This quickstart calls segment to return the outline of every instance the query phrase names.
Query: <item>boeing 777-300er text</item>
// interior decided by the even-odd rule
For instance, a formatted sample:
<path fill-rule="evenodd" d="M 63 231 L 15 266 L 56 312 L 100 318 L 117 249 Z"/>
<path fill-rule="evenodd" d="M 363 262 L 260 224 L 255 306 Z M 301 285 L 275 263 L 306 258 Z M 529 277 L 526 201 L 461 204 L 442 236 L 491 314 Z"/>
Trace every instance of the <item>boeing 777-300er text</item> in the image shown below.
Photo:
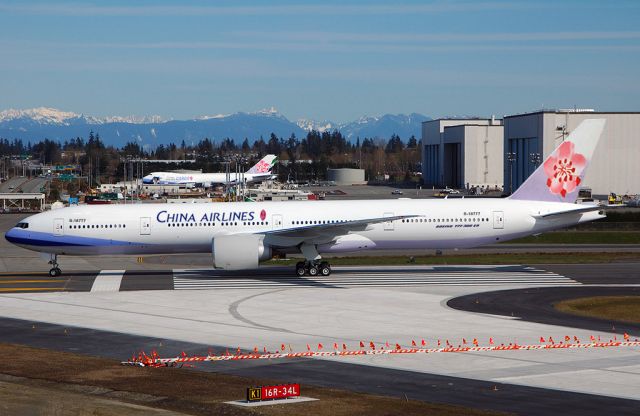
<path fill-rule="evenodd" d="M 322 253 L 338 253 L 377 249 L 435 249 L 466 248 L 505 241 L 599 219 L 605 217 L 598 206 L 574 204 L 588 164 L 603 131 L 605 119 L 584 120 L 509 198 L 408 199 L 344 201 L 298 201 L 255 203 L 251 202 L 194 204 L 141 204 L 68 207 L 36 214 L 21 221 L 4 235 L 8 241 L 25 248 L 46 253 L 52 265 L 50 276 L 61 275 L 57 255 L 123 255 L 198 253 L 213 255 L 213 266 L 220 269 L 237 270 L 257 268 L 260 262 L 272 258 L 275 253 L 301 253 L 306 260 L 295 265 L 297 275 L 330 275 L 330 264 L 320 258 Z"/>
<path fill-rule="evenodd" d="M 211 186 L 214 184 L 232 184 L 243 180 L 247 183 L 257 182 L 272 179 L 276 176 L 270 173 L 277 160 L 277 156 L 269 154 L 262 159 L 245 173 L 240 173 L 232 172 L 228 175 L 225 173 L 189 173 L 167 172 L 153 172 L 143 177 L 142 184 L 173 185 L 185 185 L 202 184 L 205 186 Z"/>

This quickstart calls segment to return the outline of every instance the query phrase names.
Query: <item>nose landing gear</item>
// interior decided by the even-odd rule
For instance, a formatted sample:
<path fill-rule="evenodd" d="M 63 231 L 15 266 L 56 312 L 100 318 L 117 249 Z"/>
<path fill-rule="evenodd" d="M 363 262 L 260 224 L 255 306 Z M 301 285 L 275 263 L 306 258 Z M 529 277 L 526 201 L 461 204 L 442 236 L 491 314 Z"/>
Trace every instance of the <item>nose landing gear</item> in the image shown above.
<path fill-rule="evenodd" d="M 49 271 L 49 276 L 54 277 L 60 276 L 62 273 L 61 269 L 57 266 L 59 266 L 57 262 L 57 256 L 56 254 L 52 254 L 48 264 L 50 264 L 53 266 Z"/>

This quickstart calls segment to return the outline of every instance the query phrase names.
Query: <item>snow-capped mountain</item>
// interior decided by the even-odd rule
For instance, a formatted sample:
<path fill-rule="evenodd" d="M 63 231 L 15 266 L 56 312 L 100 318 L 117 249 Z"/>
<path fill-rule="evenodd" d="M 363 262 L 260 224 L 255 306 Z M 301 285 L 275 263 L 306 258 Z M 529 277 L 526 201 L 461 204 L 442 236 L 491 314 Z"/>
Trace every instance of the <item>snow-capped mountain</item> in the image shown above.
<path fill-rule="evenodd" d="M 299 118 L 296 123 L 300 128 L 306 131 L 310 131 L 314 130 L 320 132 L 328 131 L 336 129 L 337 124 L 326 120 L 322 121 L 318 121 L 304 118 Z"/>
<path fill-rule="evenodd" d="M 318 121 L 307 119 L 301 119 L 297 120 L 297 125 L 304 130 L 308 131 L 315 130 L 320 132 L 338 130 L 348 139 L 354 139 L 358 137 L 365 138 L 382 138 L 387 139 L 393 134 L 398 134 L 401 138 L 406 139 L 412 136 L 419 137 L 421 132 L 421 122 L 430 120 L 430 118 L 420 114 L 413 113 L 409 115 L 400 114 L 396 115 L 387 114 L 375 117 L 368 116 L 362 117 L 355 121 L 339 124 L 329 121 Z"/>
<path fill-rule="evenodd" d="M 78 137 L 87 137 L 90 131 L 97 132 L 105 143 L 121 147 L 128 142 L 133 141 L 154 147 L 160 144 L 178 143 L 184 140 L 189 143 L 196 142 L 206 137 L 215 140 L 230 138 L 240 142 L 246 138 L 252 143 L 261 137 L 267 140 L 272 132 L 279 137 L 288 138 L 292 133 L 301 140 L 310 130 L 323 131 L 339 130 L 349 139 L 369 137 L 388 138 L 393 134 L 398 134 L 404 141 L 412 135 L 419 137 L 422 122 L 430 118 L 419 114 L 403 115 L 385 115 L 377 117 L 364 117 L 356 121 L 339 125 L 329 121 L 315 121 L 311 119 L 302 119 L 292 122 L 273 107 L 250 113 L 241 112 L 230 114 L 205 115 L 188 120 L 165 120 L 158 116 L 127 116 L 95 117 L 82 114 L 43 107 L 21 110 L 12 109 L 0 112 L 0 138 L 38 141 L 47 138 L 57 140 L 66 140 Z"/>
<path fill-rule="evenodd" d="M 100 122 L 96 124 L 115 123 L 121 123 L 140 124 L 163 123 L 170 120 L 165 119 L 159 115 L 143 116 L 138 116 L 133 115 L 129 116 L 112 116 L 96 119 Z"/>
<path fill-rule="evenodd" d="M 0 112 L 0 123 L 20 122 L 21 121 L 35 124 L 58 125 L 70 125 L 78 122 L 93 123 L 98 122 L 96 119 L 72 112 L 63 111 L 52 108 L 42 107 L 24 110 L 10 109 Z"/>
<path fill-rule="evenodd" d="M 413 113 L 408 115 L 400 114 L 395 115 L 387 114 L 377 117 L 363 117 L 358 120 L 349 123 L 341 124 L 338 128 L 345 137 L 349 139 L 362 138 L 366 137 L 371 138 L 375 137 L 388 139 L 393 133 L 405 140 L 412 136 L 419 138 L 421 134 L 421 123 L 430 120 L 431 118 L 417 113 Z"/>
<path fill-rule="evenodd" d="M 22 120 L 40 124 L 58 125 L 89 124 L 122 123 L 138 124 L 159 123 L 166 121 L 157 115 L 147 116 L 113 116 L 101 118 L 61 110 L 47 107 L 39 107 L 37 108 L 21 110 L 15 109 L 9 109 L 0 112 L 0 123 L 5 123 Z"/>

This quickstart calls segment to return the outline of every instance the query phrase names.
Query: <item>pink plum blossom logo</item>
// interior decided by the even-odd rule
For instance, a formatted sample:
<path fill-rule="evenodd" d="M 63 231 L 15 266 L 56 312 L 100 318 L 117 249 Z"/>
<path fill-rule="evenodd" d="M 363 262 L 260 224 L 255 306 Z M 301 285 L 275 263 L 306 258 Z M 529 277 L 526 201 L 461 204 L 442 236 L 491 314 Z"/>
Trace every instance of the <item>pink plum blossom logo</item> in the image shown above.
<path fill-rule="evenodd" d="M 559 147 L 544 163 L 544 171 L 548 178 L 547 185 L 552 194 L 559 194 L 564 198 L 569 193 L 573 192 L 581 182 L 580 176 L 586 164 L 586 158 L 581 154 L 573 152 L 575 147 L 574 142 L 564 141 Z"/>
<path fill-rule="evenodd" d="M 264 221 L 266 219 L 266 215 L 267 215 L 265 210 L 263 208 L 260 213 L 260 217 L 261 221 Z"/>
<path fill-rule="evenodd" d="M 269 171 L 270 165 L 266 162 L 263 159 L 256 164 L 256 171 L 259 173 L 265 173 Z"/>

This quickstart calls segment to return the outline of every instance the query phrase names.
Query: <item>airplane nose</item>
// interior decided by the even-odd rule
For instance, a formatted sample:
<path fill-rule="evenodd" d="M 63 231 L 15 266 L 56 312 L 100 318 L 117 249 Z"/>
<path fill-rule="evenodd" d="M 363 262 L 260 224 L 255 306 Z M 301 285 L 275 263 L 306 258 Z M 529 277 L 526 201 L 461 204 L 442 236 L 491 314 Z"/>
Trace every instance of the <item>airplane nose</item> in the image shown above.
<path fill-rule="evenodd" d="M 11 243 L 17 243 L 20 238 L 20 234 L 24 231 L 22 230 L 17 228 L 13 228 L 6 232 L 5 235 L 5 239 Z"/>

